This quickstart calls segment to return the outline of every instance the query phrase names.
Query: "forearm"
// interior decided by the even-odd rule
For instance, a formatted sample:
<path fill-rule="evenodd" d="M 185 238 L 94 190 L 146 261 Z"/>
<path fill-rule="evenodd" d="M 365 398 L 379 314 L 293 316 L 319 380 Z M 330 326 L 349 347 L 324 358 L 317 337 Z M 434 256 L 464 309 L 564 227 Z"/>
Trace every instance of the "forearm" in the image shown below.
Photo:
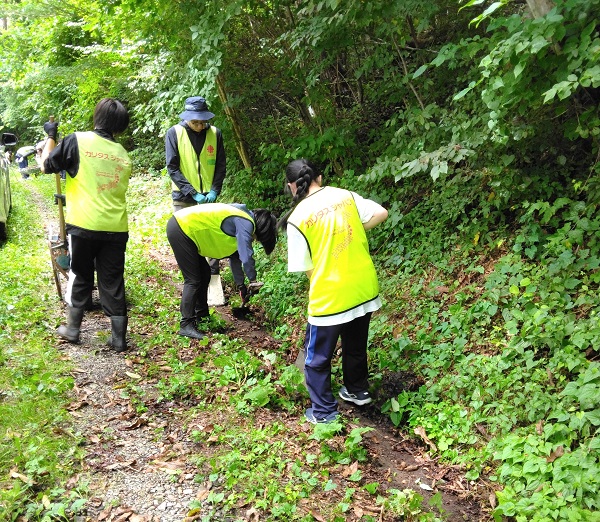
<path fill-rule="evenodd" d="M 52 151 L 56 146 L 56 141 L 52 138 L 47 138 L 41 157 L 40 163 L 41 172 L 46 173 L 51 172 L 46 169 L 46 161 Z"/>
<path fill-rule="evenodd" d="M 378 207 L 371 218 L 367 222 L 363 223 L 364 229 L 368 230 L 372 228 L 386 220 L 388 216 L 388 212 L 383 206 L 377 205 Z"/>

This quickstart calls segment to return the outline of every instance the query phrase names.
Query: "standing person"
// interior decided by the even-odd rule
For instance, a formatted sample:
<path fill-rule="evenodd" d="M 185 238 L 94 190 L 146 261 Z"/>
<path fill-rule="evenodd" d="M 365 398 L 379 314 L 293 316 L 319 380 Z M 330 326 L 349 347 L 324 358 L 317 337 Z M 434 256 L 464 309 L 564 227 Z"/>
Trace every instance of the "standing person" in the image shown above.
<path fill-rule="evenodd" d="M 184 284 L 180 306 L 181 317 L 179 335 L 200 339 L 206 337 L 199 330 L 196 323 L 209 315 L 207 295 L 211 275 L 209 265 L 205 257 L 220 259 L 228 257 L 235 282 L 245 303 L 250 294 L 257 292 L 263 284 L 256 281 L 256 272 L 252 243 L 256 239 L 261 243 L 267 255 L 273 251 L 277 237 L 277 227 L 276 218 L 269 211 L 262 209 L 248 210 L 245 205 L 215 203 L 185 208 L 175 213 L 167 222 L 167 236 L 184 279 Z M 250 281 L 249 288 L 245 284 L 245 276 Z"/>
<path fill-rule="evenodd" d="M 19 148 L 16 152 L 15 157 L 15 161 L 16 161 L 23 179 L 29 179 L 29 157 L 36 154 L 36 148 L 33 146 L 25 146 Z"/>
<path fill-rule="evenodd" d="M 343 383 L 338 395 L 346 401 L 359 405 L 369 404 L 372 400 L 368 390 L 367 344 L 370 319 L 373 312 L 381 307 L 377 276 L 370 255 L 365 231 L 384 221 L 388 214 L 387 210 L 375 202 L 343 189 L 322 186 L 322 175 L 312 163 L 303 158 L 291 162 L 286 169 L 287 185 L 296 204 L 295 208 L 279 222 L 281 227 L 286 226 L 288 238 L 288 272 L 305 272 L 310 280 L 307 329 L 305 339 L 305 378 L 312 405 L 306 412 L 306 419 L 312 423 L 326 423 L 334 421 L 338 417 L 337 402 L 332 392 L 331 379 L 331 363 L 337 341 L 341 336 Z"/>
<path fill-rule="evenodd" d="M 56 140 L 58 123 L 50 121 L 44 124 L 44 131 L 49 135 L 42 154 L 42 171 L 46 173 L 58 173 L 64 170 L 68 173 L 65 180 L 66 210 L 66 230 L 68 235 L 71 263 L 65 300 L 68 304 L 67 325 L 58 327 L 57 335 L 73 343 L 79 342 L 80 328 L 86 306 L 91 299 L 96 271 L 100 301 L 103 311 L 111 320 L 111 345 L 117 353 L 126 350 L 126 333 L 128 321 L 125 295 L 124 272 L 126 244 L 128 240 L 128 219 L 126 205 L 126 195 L 133 164 L 123 146 L 116 142 L 114 136 L 124 131 L 129 125 L 129 114 L 125 107 L 116 99 L 104 98 L 96 105 L 93 117 L 94 131 L 69 133 L 58 146 Z"/>
<path fill-rule="evenodd" d="M 172 181 L 172 195 L 174 212 L 194 205 L 215 202 L 222 189 L 226 171 L 226 159 L 221 130 L 208 122 L 216 115 L 209 111 L 206 100 L 199 95 L 185 99 L 184 111 L 179 115 L 181 122 L 168 129 L 165 140 L 165 146 L 167 170 Z M 208 259 L 212 275 L 219 275 L 219 259 Z"/>

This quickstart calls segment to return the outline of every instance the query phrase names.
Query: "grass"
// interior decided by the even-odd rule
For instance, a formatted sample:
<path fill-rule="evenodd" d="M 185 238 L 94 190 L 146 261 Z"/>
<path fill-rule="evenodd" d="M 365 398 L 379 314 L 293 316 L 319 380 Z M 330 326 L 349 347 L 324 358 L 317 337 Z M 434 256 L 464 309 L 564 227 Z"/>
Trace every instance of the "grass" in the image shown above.
<path fill-rule="evenodd" d="M 61 510 L 77 511 L 80 501 L 65 493 L 59 486 L 71 477 L 80 457 L 77 435 L 70 432 L 68 414 L 65 408 L 73 382 L 70 363 L 55 347 L 54 329 L 62 313 L 55 291 L 48 250 L 45 244 L 42 223 L 36 211 L 32 211 L 32 194 L 28 184 L 19 180 L 12 170 L 13 208 L 8 221 L 8 239 L 0 248 L 0 322 L 2 326 L 0 333 L 0 432 L 0 520 L 11 520 L 19 513 L 26 513 L 33 518 L 42 511 Z"/>

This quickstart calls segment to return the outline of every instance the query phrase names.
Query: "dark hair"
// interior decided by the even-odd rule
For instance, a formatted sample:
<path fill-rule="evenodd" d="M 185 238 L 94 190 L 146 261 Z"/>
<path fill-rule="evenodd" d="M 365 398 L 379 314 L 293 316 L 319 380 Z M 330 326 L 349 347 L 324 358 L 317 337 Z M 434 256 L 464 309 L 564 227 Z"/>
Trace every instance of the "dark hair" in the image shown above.
<path fill-rule="evenodd" d="M 287 222 L 295 207 L 307 194 L 312 181 L 316 180 L 321 174 L 316 165 L 307 159 L 302 158 L 290 162 L 286 168 L 286 177 L 287 183 L 296 183 L 297 192 L 293 198 L 294 206 L 282 216 L 277 224 L 278 229 L 285 231 L 287 226 Z M 289 188 L 286 183 L 285 192 L 290 193 Z"/>
<path fill-rule="evenodd" d="M 317 167 L 313 163 L 308 160 L 303 158 L 291 161 L 286 168 L 286 178 L 288 183 L 296 183 L 297 190 L 296 194 L 293 198 L 294 202 L 298 202 L 304 198 L 308 194 L 308 190 L 313 180 L 319 177 L 321 174 Z"/>
<path fill-rule="evenodd" d="M 272 213 L 264 209 L 257 209 L 253 210 L 255 225 L 255 232 L 258 240 L 262 245 L 267 255 L 271 254 L 275 247 L 277 239 L 277 219 Z"/>
<path fill-rule="evenodd" d="M 93 118 L 94 124 L 94 128 L 105 130 L 114 135 L 122 132 L 128 127 L 130 118 L 127 110 L 120 101 L 110 98 L 104 98 L 98 102 L 95 108 Z"/>

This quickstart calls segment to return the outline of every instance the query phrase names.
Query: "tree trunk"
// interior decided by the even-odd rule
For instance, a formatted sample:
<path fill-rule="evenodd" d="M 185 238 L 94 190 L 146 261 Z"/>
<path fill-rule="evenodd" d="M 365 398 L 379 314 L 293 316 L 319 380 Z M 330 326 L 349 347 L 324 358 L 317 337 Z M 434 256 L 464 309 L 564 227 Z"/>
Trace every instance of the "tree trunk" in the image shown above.
<path fill-rule="evenodd" d="M 533 14 L 534 18 L 538 18 L 546 15 L 554 6 L 553 0 L 527 0 L 527 3 L 532 14 Z"/>
<path fill-rule="evenodd" d="M 234 133 L 235 146 L 242 161 L 245 168 L 251 170 L 252 166 L 244 142 L 241 130 L 235 110 L 229 106 L 226 92 L 222 75 L 218 73 L 216 80 L 219 96 L 223 104 L 226 115 L 232 126 Z"/>

